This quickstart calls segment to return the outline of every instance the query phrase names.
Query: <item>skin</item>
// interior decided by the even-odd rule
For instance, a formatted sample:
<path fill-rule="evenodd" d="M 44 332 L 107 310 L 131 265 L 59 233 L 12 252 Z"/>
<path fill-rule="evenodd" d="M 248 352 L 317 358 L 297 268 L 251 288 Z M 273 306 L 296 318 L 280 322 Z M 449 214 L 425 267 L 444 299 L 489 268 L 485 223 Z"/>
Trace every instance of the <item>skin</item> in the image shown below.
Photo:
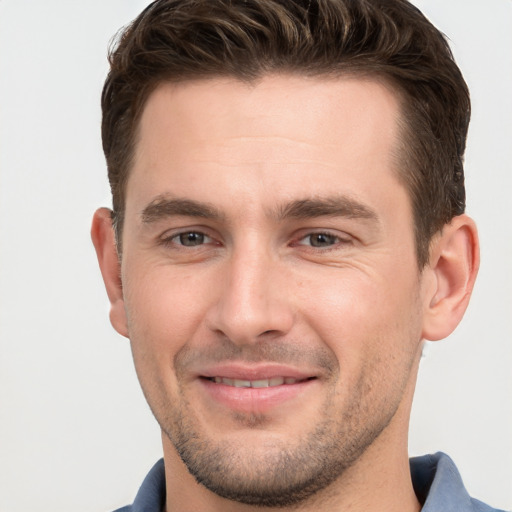
<path fill-rule="evenodd" d="M 433 239 L 428 267 L 420 270 L 416 260 L 410 199 L 397 174 L 399 100 L 391 90 L 377 81 L 349 78 L 328 79 L 270 75 L 251 85 L 227 78 L 161 85 L 149 98 L 142 115 L 134 165 L 127 184 L 122 261 L 117 258 L 109 212 L 102 208 L 95 213 L 92 234 L 112 307 L 111 320 L 117 331 L 130 339 L 137 373 L 146 397 L 162 429 L 170 511 L 293 510 L 419 510 L 408 471 L 407 430 L 422 341 L 444 338 L 457 325 L 466 307 L 478 267 L 476 227 L 467 216 L 458 217 Z M 296 377 L 296 382 L 266 389 L 241 389 L 208 379 L 232 376 L 255 380 L 277 375 Z"/>

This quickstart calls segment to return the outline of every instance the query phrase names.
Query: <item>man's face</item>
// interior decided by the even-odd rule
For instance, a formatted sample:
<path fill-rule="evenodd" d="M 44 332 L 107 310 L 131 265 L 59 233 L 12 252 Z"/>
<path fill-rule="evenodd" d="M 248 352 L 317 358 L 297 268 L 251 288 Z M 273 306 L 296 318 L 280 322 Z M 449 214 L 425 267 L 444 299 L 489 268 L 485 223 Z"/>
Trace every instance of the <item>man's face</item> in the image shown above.
<path fill-rule="evenodd" d="M 353 465 L 373 442 L 373 450 L 385 436 L 388 442 L 405 433 L 422 333 L 424 279 L 417 267 L 410 199 L 397 177 L 398 102 L 391 91 L 377 82 L 352 78 L 330 80 L 270 75 L 254 86 L 225 78 L 161 86 L 150 96 L 142 116 L 134 166 L 128 181 L 123 236 L 122 279 L 126 318 L 115 326 L 130 337 L 138 376 L 150 405 L 163 430 L 168 453 L 176 449 L 192 473 L 211 490 L 231 499 L 258 504 L 284 504 L 303 499 L 335 480 L 347 468 Z"/>

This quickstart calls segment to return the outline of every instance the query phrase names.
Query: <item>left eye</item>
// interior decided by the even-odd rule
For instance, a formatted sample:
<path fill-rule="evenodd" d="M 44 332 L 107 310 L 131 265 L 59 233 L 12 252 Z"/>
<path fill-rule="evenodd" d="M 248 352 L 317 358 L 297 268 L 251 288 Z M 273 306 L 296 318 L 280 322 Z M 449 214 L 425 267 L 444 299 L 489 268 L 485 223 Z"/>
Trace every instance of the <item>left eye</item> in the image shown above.
<path fill-rule="evenodd" d="M 169 240 L 176 244 L 188 247 L 192 247 L 201 245 L 205 243 L 211 242 L 211 238 L 204 234 L 205 233 L 190 231 L 192 232 L 185 232 L 174 236 Z"/>
<path fill-rule="evenodd" d="M 336 244 L 340 242 L 340 238 L 335 235 L 327 233 L 312 233 L 303 238 L 300 242 L 302 245 L 306 245 L 317 248 L 323 248 L 331 246 Z"/>

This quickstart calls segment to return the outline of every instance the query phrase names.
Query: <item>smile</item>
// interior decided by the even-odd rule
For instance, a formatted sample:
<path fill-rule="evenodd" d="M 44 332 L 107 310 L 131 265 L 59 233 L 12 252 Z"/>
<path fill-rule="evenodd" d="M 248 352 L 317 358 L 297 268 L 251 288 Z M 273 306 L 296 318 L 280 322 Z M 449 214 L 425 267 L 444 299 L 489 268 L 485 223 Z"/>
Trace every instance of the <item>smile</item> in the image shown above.
<path fill-rule="evenodd" d="M 208 407 L 214 404 L 221 407 L 225 410 L 251 414 L 282 414 L 287 403 L 290 407 L 297 405 L 300 396 L 303 400 L 320 389 L 321 380 L 318 375 L 307 375 L 299 370 L 282 367 L 278 370 L 275 365 L 268 365 L 257 367 L 250 367 L 230 364 L 223 367 L 219 366 L 207 370 L 206 374 L 198 375 L 196 381 L 199 385 L 200 393 L 207 398 Z"/>
<path fill-rule="evenodd" d="M 263 388 L 274 387 L 284 385 L 292 385 L 310 379 L 298 379 L 290 377 L 275 377 L 267 379 L 252 380 L 234 379 L 223 377 L 209 377 L 208 380 L 217 384 L 222 384 L 239 388 Z"/>

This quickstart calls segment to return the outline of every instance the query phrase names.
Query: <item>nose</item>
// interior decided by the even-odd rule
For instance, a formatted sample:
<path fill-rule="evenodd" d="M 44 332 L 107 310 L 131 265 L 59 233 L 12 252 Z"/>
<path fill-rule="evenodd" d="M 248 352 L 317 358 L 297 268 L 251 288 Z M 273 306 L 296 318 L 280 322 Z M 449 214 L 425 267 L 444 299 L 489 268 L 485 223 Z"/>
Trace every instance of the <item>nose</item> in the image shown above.
<path fill-rule="evenodd" d="M 219 290 L 215 295 L 216 299 L 209 315 L 209 328 L 226 337 L 233 343 L 238 345 L 251 344 L 263 339 L 282 336 L 290 331 L 294 320 L 294 312 L 292 296 L 286 282 L 286 273 L 279 261 L 263 251 L 241 251 L 227 260 L 219 280 Z"/>

